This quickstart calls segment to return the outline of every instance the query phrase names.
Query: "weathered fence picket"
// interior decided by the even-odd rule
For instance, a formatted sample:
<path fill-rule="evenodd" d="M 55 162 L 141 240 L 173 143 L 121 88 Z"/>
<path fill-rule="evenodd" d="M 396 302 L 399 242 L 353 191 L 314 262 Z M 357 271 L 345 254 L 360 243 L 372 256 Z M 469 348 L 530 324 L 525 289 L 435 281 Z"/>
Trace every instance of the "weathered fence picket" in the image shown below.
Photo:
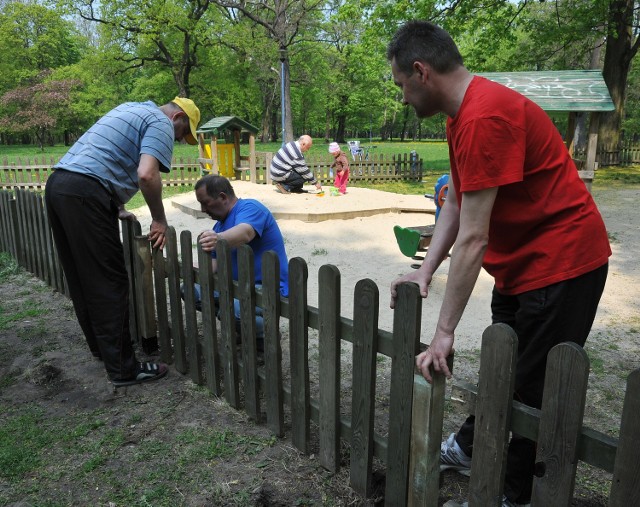
<path fill-rule="evenodd" d="M 578 461 L 577 457 L 578 437 L 582 427 L 589 371 L 589 359 L 583 348 L 573 343 L 564 343 L 556 346 L 549 352 L 547 365 L 536 459 L 536 476 L 533 483 L 532 501 L 540 505 L 569 505 L 572 498 Z"/>
<path fill-rule="evenodd" d="M 386 464 L 385 504 L 437 506 L 439 484 L 439 453 L 445 402 L 445 378 L 435 373 L 432 385 L 414 371 L 413 362 L 420 345 L 421 298 L 415 285 L 404 285 L 399 288 L 392 333 L 378 329 L 379 293 L 374 282 L 362 279 L 354 289 L 354 321 L 340 317 L 341 298 L 340 273 L 334 265 L 319 268 L 319 309 L 307 306 L 307 267 L 303 258 L 290 259 L 290 297 L 279 296 L 279 258 L 271 251 L 263 257 L 263 286 L 256 288 L 253 281 L 253 252 L 246 246 L 238 248 L 239 280 L 234 283 L 231 273 L 231 250 L 224 240 L 217 245 L 215 275 L 210 255 L 197 246 L 199 268 L 194 268 L 191 232 L 182 231 L 179 251 L 175 229 L 168 227 L 166 251 L 153 250 L 137 222 L 123 222 L 123 239 L 126 259 L 131 273 L 132 333 L 140 341 L 157 336 L 161 357 L 198 384 L 205 384 L 213 394 L 224 395 L 230 405 L 243 410 L 258 423 L 263 419 L 261 403 L 263 396 L 267 427 L 277 436 L 285 434 L 285 405 L 289 411 L 293 445 L 307 454 L 315 443 L 321 465 L 335 473 L 341 467 L 340 442 L 346 442 L 350 449 L 350 484 L 363 497 L 373 491 L 373 457 Z M 575 481 L 576 462 L 580 460 L 613 473 L 610 506 L 633 505 L 640 502 L 640 467 L 636 451 L 640 438 L 640 369 L 633 372 L 628 379 L 619 440 L 582 426 L 589 365 L 584 350 L 572 344 L 560 344 L 550 352 L 542 409 L 537 410 L 512 401 L 517 339 L 509 327 L 495 324 L 484 332 L 478 386 L 454 382 L 455 395 L 466 400 L 468 412 L 476 415 L 476 435 L 469 488 L 470 506 L 497 505 L 502 493 L 509 430 L 538 442 L 537 476 L 534 480 L 532 506 L 569 505 Z M 66 290 L 41 197 L 18 188 L 13 192 L 0 191 L 0 249 L 12 255 L 26 268 L 60 291 Z M 388 433 L 385 437 L 374 430 L 377 355 L 391 357 Z M 351 412 L 341 413 L 341 343 L 352 342 Z M 311 386 L 308 354 L 310 328 L 318 329 L 318 380 Z M 265 334 L 265 366 L 257 367 L 256 306 L 263 311 Z M 283 376 L 280 324 L 281 317 L 289 319 L 290 371 Z M 242 351 L 238 355 L 234 300 L 240 301 Z M 202 311 L 200 322 L 196 317 L 193 284 L 201 283 Z M 320 429 L 315 440 L 310 431 L 311 421 Z M 219 306 L 214 302 L 214 290 L 219 296 Z"/>

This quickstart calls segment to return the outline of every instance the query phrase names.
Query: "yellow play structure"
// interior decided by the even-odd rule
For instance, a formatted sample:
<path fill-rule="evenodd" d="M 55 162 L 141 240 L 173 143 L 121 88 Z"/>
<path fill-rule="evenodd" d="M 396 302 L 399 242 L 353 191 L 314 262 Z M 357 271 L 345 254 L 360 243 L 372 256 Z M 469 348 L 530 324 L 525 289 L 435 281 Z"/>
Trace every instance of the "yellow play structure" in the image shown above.
<path fill-rule="evenodd" d="M 233 116 L 214 117 L 202 125 L 197 129 L 199 154 L 198 162 L 201 166 L 203 174 L 217 174 L 233 179 L 242 179 L 243 172 L 249 171 L 249 181 L 256 183 L 256 164 L 255 139 L 258 129 L 241 119 Z M 249 156 L 240 156 L 240 142 L 243 132 L 249 132 Z M 210 137 L 209 142 L 205 142 L 205 136 Z M 220 138 L 223 142 L 219 143 Z"/>

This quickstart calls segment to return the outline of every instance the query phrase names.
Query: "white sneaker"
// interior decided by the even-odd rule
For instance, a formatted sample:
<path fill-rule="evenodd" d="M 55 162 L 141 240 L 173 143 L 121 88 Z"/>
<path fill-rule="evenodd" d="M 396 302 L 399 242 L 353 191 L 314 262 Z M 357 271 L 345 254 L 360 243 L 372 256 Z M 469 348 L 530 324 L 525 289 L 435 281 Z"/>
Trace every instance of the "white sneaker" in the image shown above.
<path fill-rule="evenodd" d="M 504 495 L 503 494 L 502 500 L 501 507 L 530 507 L 531 503 L 525 504 L 519 504 L 512 502 Z M 468 502 L 464 502 L 461 507 L 468 507 Z"/>
<path fill-rule="evenodd" d="M 455 440 L 456 434 L 452 432 L 448 439 L 447 439 L 441 443 L 440 466 L 440 471 L 451 469 L 458 471 L 461 475 L 470 476 L 471 470 L 471 458 L 464 453 Z"/>

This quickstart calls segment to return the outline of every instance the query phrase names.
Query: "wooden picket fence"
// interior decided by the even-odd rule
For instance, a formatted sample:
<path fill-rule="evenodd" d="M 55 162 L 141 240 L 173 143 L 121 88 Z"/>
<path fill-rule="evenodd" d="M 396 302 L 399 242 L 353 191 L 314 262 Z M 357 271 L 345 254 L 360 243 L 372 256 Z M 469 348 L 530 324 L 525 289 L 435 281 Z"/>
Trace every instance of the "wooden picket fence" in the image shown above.
<path fill-rule="evenodd" d="M 230 249 L 224 241 L 218 245 L 218 274 L 212 274 L 208 254 L 198 249 L 200 270 L 194 269 L 191 231 L 180 231 L 180 249 L 176 231 L 169 227 L 165 252 L 152 249 L 138 222 L 123 222 L 123 241 L 131 285 L 131 325 L 133 338 L 142 345 L 158 343 L 161 360 L 173 364 L 176 370 L 250 416 L 258 424 L 264 423 L 279 438 L 289 431 L 293 445 L 303 453 L 315 451 L 322 466 L 334 472 L 348 465 L 351 487 L 364 498 L 372 494 L 374 457 L 386 465 L 385 505 L 438 506 L 439 454 L 445 407 L 445 378 L 438 374 L 431 385 L 414 372 L 414 358 L 419 348 L 422 301 L 415 284 L 401 285 L 391 333 L 378 329 L 379 287 L 366 278 L 355 285 L 353 300 L 353 321 L 341 316 L 340 271 L 329 264 L 319 269 L 318 309 L 307 304 L 307 263 L 299 257 L 289 260 L 290 294 L 287 299 L 279 295 L 279 262 L 273 251 L 263 257 L 263 284 L 260 291 L 253 286 L 253 251 L 245 245 L 239 249 L 239 281 L 232 281 Z M 499 505 L 504 478 L 506 447 L 510 430 L 539 442 L 532 505 L 538 507 L 570 505 L 578 459 L 613 474 L 609 506 L 640 505 L 640 460 L 636 457 L 640 435 L 640 369 L 628 376 L 619 440 L 582 426 L 589 365 L 585 352 L 571 343 L 559 345 L 550 352 L 542 411 L 512 401 L 517 345 L 515 333 L 505 325 L 490 326 L 483 335 L 478 386 L 456 383 L 456 394 L 466 400 L 469 413 L 475 413 L 478 420 L 469 488 L 469 506 Z M 65 288 L 40 195 L 16 188 L 15 193 L 0 191 L 0 250 L 11 253 L 22 266 L 61 292 Z M 375 431 L 376 398 L 387 395 L 376 391 L 377 356 L 390 357 L 388 424 L 385 432 Z M 352 346 L 351 407 L 341 411 L 341 348 L 346 342 Z M 265 331 L 265 365 L 258 369 L 255 332 L 255 306 L 263 308 Z M 232 299 L 241 300 L 243 345 L 237 356 Z M 283 360 L 280 337 L 281 318 L 289 322 L 289 362 Z M 309 364 L 309 330 L 317 329 L 318 363 Z M 192 288 L 194 283 L 202 284 L 202 315 L 197 317 Z M 350 458 L 345 466 L 340 456 L 340 442 L 349 444 Z M 214 287 L 220 294 L 219 323 L 211 295 Z M 320 381 L 310 383 L 312 368 Z M 185 301 L 181 301 L 181 284 L 185 287 Z"/>
<path fill-rule="evenodd" d="M 399 180 L 418 181 L 422 180 L 422 161 L 407 154 L 387 156 L 373 155 L 370 160 L 351 161 L 350 183 L 355 185 L 359 181 L 366 182 Z M 53 167 L 60 159 L 44 156 L 10 161 L 5 157 L 0 164 L 0 189 L 22 188 L 26 189 L 43 190 Z M 181 157 L 173 159 L 171 172 L 162 174 L 164 186 L 192 186 L 204 173 L 197 158 Z M 268 152 L 256 152 L 256 175 L 251 175 L 248 166 L 236 170 L 236 179 L 265 184 L 271 183 L 268 170 L 273 154 Z M 330 168 L 333 158 L 327 155 L 325 156 L 307 156 L 306 160 L 317 179 L 324 184 L 332 184 L 334 177 Z"/>

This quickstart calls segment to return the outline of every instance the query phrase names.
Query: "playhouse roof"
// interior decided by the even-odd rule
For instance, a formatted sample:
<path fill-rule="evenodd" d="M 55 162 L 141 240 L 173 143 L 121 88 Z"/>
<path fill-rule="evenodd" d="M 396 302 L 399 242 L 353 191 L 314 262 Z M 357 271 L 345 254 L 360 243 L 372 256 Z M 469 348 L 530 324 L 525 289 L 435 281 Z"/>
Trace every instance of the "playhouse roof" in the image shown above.
<path fill-rule="evenodd" d="M 234 116 L 224 116 L 222 117 L 215 117 L 203 124 L 197 129 L 197 133 L 212 133 L 217 135 L 220 132 L 226 130 L 233 130 L 248 131 L 256 134 L 259 129 L 239 118 Z"/>
<path fill-rule="evenodd" d="M 543 109 L 547 111 L 587 111 L 591 112 L 610 111 L 615 109 L 600 70 L 571 70 L 565 71 L 500 72 L 482 73 L 477 74 L 502 84 L 519 92 L 538 104 Z"/>

